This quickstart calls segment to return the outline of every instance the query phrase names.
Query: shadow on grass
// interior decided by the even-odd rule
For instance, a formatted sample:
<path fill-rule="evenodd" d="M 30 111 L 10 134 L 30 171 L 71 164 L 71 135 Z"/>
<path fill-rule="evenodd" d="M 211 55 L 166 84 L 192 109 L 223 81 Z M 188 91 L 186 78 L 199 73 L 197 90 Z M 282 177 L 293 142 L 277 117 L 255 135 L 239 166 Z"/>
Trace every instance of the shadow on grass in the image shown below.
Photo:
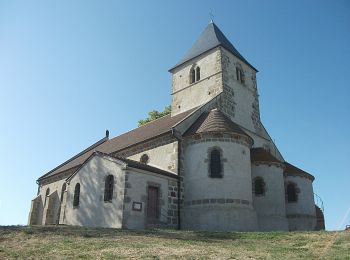
<path fill-rule="evenodd" d="M 33 235 L 48 236 L 53 235 L 77 237 L 92 238 L 109 238 L 125 236 L 148 236 L 166 239 L 187 240 L 203 242 L 216 242 L 222 240 L 234 240 L 238 239 L 242 240 L 246 239 L 269 240 L 273 240 L 288 236 L 289 236 L 290 232 L 220 232 L 198 231 L 175 230 L 171 229 L 157 229 L 135 230 L 116 229 L 108 228 L 95 228 L 71 226 L 0 226 L 0 235 L 16 232 L 22 232 L 29 235 Z"/>

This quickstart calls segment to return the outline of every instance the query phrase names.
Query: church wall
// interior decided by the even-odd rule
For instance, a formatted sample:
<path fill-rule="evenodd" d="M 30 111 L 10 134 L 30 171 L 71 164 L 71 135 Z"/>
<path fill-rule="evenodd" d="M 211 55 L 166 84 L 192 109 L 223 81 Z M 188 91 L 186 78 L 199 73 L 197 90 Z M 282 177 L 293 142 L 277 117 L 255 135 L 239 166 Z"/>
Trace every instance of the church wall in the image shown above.
<path fill-rule="evenodd" d="M 313 189 L 311 180 L 303 177 L 295 176 L 287 176 L 285 179 L 285 188 L 290 181 L 296 184 L 298 189 L 297 194 L 297 202 L 286 202 L 286 210 L 287 216 L 289 223 L 289 230 L 313 230 L 316 225 L 316 215 L 314 197 Z"/>
<path fill-rule="evenodd" d="M 223 80 L 224 90 L 225 96 L 228 96 L 228 98 L 233 99 L 233 107 L 232 111 L 229 116 L 233 119 L 233 121 L 252 131 L 261 132 L 261 127 L 259 127 L 260 120 L 260 116 L 258 99 L 258 95 L 256 87 L 255 78 L 255 71 L 243 62 L 241 61 L 232 54 L 223 48 L 222 49 L 222 54 Z M 237 80 L 236 71 L 236 66 L 240 66 L 243 69 L 245 81 L 245 83 L 241 83 L 241 82 Z"/>
<path fill-rule="evenodd" d="M 144 154 L 149 155 L 150 159 L 149 164 L 157 167 L 164 170 L 173 172 L 173 173 L 177 174 L 178 157 L 177 152 L 178 152 L 177 145 L 177 141 L 170 132 L 169 134 L 163 135 L 148 141 L 144 142 L 114 153 L 112 154 L 114 155 L 135 160 L 140 162 L 140 157 Z"/>
<path fill-rule="evenodd" d="M 67 188 L 67 198 L 65 212 L 65 220 L 64 224 L 82 226 L 101 227 L 122 228 L 122 218 L 125 184 L 125 169 L 123 169 L 124 165 L 108 157 L 104 157 L 95 155 L 72 177 Z M 105 179 L 110 174 L 114 176 L 114 185 L 112 202 L 105 202 L 104 199 Z M 74 190 L 77 183 L 80 183 L 80 199 L 79 206 L 73 207 Z"/>
<path fill-rule="evenodd" d="M 258 217 L 259 230 L 263 231 L 282 230 L 288 230 L 288 221 L 286 217 L 285 196 L 283 168 L 276 165 L 258 164 L 252 164 L 253 203 Z M 255 195 L 254 190 L 254 179 L 257 177 L 262 177 L 264 181 L 265 185 L 265 191 L 263 195 Z"/>
<path fill-rule="evenodd" d="M 60 176 L 61 180 L 60 178 L 59 180 L 57 175 L 56 181 L 47 181 L 40 184 L 39 192 L 38 196 L 41 196 L 42 205 L 39 206 L 37 216 L 38 214 L 38 224 L 44 225 L 47 224 L 51 224 L 51 222 L 56 223 L 57 221 L 58 215 L 59 203 L 53 202 L 51 202 L 53 206 L 50 209 L 50 213 L 53 220 L 50 220 L 50 222 L 47 222 L 46 219 L 49 207 L 49 200 L 51 195 L 56 192 L 58 197 L 57 200 L 60 201 L 61 191 L 62 187 L 65 182 L 65 175 L 64 174 Z M 50 191 L 49 196 L 46 197 L 46 192 L 49 187 Z M 56 211 L 57 215 L 51 215 L 54 213 L 51 213 Z"/>
<path fill-rule="evenodd" d="M 217 230 L 257 230 L 257 224 L 256 213 L 253 208 L 252 201 L 251 176 L 250 151 L 248 146 L 244 141 L 226 137 L 224 138 L 204 138 L 198 140 L 188 139 L 185 147 L 184 156 L 185 160 L 183 181 L 184 183 L 184 206 L 182 210 L 182 226 L 184 229 Z M 209 161 L 210 151 L 214 146 L 222 150 L 223 178 L 212 178 L 208 175 L 210 170 Z"/>
<path fill-rule="evenodd" d="M 224 48 L 221 48 L 222 52 L 222 64 L 223 90 L 222 104 L 220 110 L 229 117 L 236 123 L 246 129 L 248 134 L 254 139 L 254 147 L 264 147 L 271 151 L 272 154 L 275 154 L 278 159 L 283 160 L 282 156 L 266 131 L 262 124 L 260 119 L 259 98 L 257 87 L 256 74 L 255 70 L 247 65 Z M 236 71 L 237 66 L 242 68 L 244 73 L 245 82 L 243 83 L 237 80 Z"/>
<path fill-rule="evenodd" d="M 177 223 L 177 192 L 173 192 L 173 197 L 170 190 L 171 188 L 173 191 L 177 184 L 175 179 L 136 169 L 128 168 L 126 180 L 126 194 L 124 202 L 123 218 L 124 217 L 123 227 L 130 229 L 141 229 L 149 227 L 165 226 L 168 227 L 175 227 Z M 159 219 L 148 219 L 147 216 L 148 190 L 149 185 L 159 188 Z M 141 204 L 141 210 L 132 207 L 134 203 Z"/>
<path fill-rule="evenodd" d="M 174 69 L 172 76 L 172 116 L 176 115 L 203 104 L 207 102 L 222 91 L 221 61 L 221 53 L 219 48 L 216 48 Z M 193 66 L 200 66 L 200 80 L 191 84 L 190 83 L 190 71 Z"/>
<path fill-rule="evenodd" d="M 173 172 L 173 173 L 177 174 L 177 162 L 178 142 L 176 141 L 170 143 L 153 148 L 154 149 L 145 150 L 141 152 L 128 157 L 126 158 L 131 159 L 136 161 L 140 161 L 140 159 L 143 154 L 147 154 L 149 158 L 149 162 L 147 164 L 164 170 Z"/>

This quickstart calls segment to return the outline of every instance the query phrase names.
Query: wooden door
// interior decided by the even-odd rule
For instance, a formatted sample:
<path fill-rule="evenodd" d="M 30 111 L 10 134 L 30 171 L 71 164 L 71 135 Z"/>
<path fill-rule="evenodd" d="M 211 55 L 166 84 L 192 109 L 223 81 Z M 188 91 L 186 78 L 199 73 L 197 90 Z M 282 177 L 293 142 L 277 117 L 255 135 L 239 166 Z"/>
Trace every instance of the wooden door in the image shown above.
<path fill-rule="evenodd" d="M 151 219 L 156 219 L 158 218 L 158 214 L 159 208 L 158 210 L 159 204 L 159 190 L 157 187 L 149 186 L 148 189 L 148 194 L 147 213 L 147 217 Z"/>

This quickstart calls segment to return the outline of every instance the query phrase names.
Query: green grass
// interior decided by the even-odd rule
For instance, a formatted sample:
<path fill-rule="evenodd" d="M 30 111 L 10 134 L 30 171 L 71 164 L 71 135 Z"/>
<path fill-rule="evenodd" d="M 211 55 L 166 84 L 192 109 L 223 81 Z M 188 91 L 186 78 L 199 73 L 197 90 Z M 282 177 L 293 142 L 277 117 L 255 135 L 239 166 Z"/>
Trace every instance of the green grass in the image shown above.
<path fill-rule="evenodd" d="M 69 227 L 63 226 L 57 227 L 53 226 L 49 227 L 0 227 L 0 259 L 115 259 L 211 259 L 346 259 L 350 259 L 350 231 L 336 232 L 211 232 L 182 231 L 162 229 L 143 230 L 139 231 L 97 228 Z"/>

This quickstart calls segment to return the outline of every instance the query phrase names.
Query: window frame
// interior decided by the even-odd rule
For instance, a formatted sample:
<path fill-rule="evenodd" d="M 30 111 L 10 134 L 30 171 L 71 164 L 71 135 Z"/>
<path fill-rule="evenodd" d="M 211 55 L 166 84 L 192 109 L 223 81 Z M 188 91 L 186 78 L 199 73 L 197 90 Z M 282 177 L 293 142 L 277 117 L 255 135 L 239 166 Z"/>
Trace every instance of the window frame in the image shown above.
<path fill-rule="evenodd" d="M 266 184 L 263 177 L 259 176 L 257 176 L 256 178 L 255 176 L 253 183 L 253 187 L 254 195 L 258 197 L 261 196 L 265 196 L 266 190 Z M 259 181 L 261 186 L 257 189 L 257 184 L 259 183 Z M 257 193 L 257 190 L 259 190 L 262 192 Z"/>
<path fill-rule="evenodd" d="M 213 147 L 208 150 L 208 165 L 209 177 L 214 179 L 218 179 L 223 178 L 224 172 L 224 168 L 223 161 L 224 161 L 222 149 L 218 147 Z M 214 168 L 218 168 L 219 171 L 215 173 L 213 173 L 213 169 L 216 169 Z M 219 160 L 215 162 L 213 162 L 213 161 L 213 159 Z M 213 158 L 213 155 L 219 157 Z M 215 165 L 213 165 L 213 163 L 217 164 Z"/>
<path fill-rule="evenodd" d="M 104 202 L 112 202 L 113 198 L 114 188 L 114 175 L 110 175 L 112 174 L 108 175 L 107 175 L 105 179 L 104 199 Z"/>
<path fill-rule="evenodd" d="M 299 198 L 298 197 L 299 190 L 297 184 L 293 182 L 288 182 L 286 189 L 286 199 L 287 203 L 297 203 Z M 292 196 L 291 198 L 290 193 L 289 187 L 293 187 L 293 191 Z"/>
<path fill-rule="evenodd" d="M 81 192 L 80 187 L 81 187 L 80 183 L 76 183 L 74 190 L 73 201 L 73 208 L 78 208 L 80 204 L 80 190 Z"/>

